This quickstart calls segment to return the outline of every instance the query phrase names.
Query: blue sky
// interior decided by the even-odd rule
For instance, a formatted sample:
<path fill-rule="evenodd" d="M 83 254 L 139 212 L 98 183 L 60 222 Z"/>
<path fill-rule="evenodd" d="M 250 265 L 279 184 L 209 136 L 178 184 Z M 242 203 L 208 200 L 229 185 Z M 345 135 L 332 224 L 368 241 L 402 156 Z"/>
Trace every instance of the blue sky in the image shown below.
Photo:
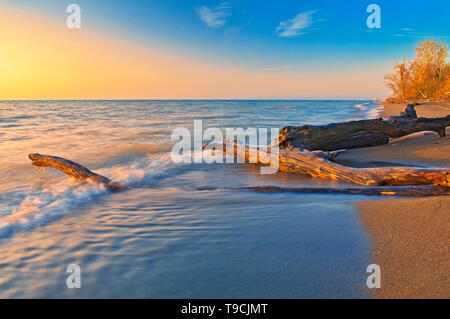
<path fill-rule="evenodd" d="M 344 1 L 298 1 L 249 0 L 231 1 L 209 1 L 137 0 L 133 1 L 79 0 L 64 1 L 58 0 L 9 0 L 10 3 L 33 7 L 44 15 L 66 18 L 65 8 L 70 2 L 81 5 L 83 17 L 83 26 L 119 36 L 150 46 L 157 45 L 180 51 L 202 59 L 220 59 L 250 67 L 303 66 L 340 61 L 344 62 L 365 63 L 396 59 L 414 54 L 413 48 L 416 43 L 427 38 L 433 38 L 448 43 L 450 35 L 450 0 L 373 1 L 348 0 Z M 300 13 L 306 13 L 307 24 L 289 36 L 283 36 L 283 32 L 275 32 L 282 21 L 289 23 Z M 381 8 L 382 29 L 368 29 L 365 23 L 368 15 L 365 8 L 371 3 L 377 3 Z M 209 24 L 203 19 L 209 16 L 212 22 Z"/>
<path fill-rule="evenodd" d="M 414 57 L 414 45 L 425 39 L 435 39 L 448 45 L 450 38 L 450 0 L 420 0 L 398 1 L 376 0 L 372 1 L 350 0 L 325 0 L 307 1 L 295 0 L 277 1 L 261 0 L 257 1 L 245 0 L 216 1 L 210 0 L 136 0 L 132 1 L 102 0 L 5 0 L 12 5 L 31 9 L 36 13 L 65 21 L 68 15 L 65 11 L 68 4 L 75 3 L 81 6 L 83 28 L 95 32 L 109 35 L 150 48 L 161 48 L 203 62 L 215 62 L 248 70 L 263 70 L 289 73 L 317 69 L 325 72 L 331 70 L 344 72 L 352 69 L 375 68 L 389 68 L 395 60 Z M 369 29 L 365 23 L 369 14 L 365 10 L 370 3 L 378 4 L 381 9 L 381 29 Z"/>

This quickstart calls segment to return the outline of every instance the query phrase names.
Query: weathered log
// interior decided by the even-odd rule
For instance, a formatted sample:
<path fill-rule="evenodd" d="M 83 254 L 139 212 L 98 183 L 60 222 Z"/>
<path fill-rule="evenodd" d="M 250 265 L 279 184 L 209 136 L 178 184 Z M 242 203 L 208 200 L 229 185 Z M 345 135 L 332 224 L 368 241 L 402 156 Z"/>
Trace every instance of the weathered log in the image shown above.
<path fill-rule="evenodd" d="M 231 187 L 230 189 L 244 189 L 260 192 L 271 192 L 276 193 L 281 192 L 327 194 L 345 194 L 366 195 L 389 196 L 409 196 L 413 197 L 434 196 L 450 196 L 450 188 L 441 186 L 430 186 L 411 186 L 403 187 L 405 186 L 383 187 L 363 187 L 341 188 L 303 187 L 290 187 L 268 186 Z"/>
<path fill-rule="evenodd" d="M 32 153 L 28 155 L 33 165 L 40 167 L 51 167 L 61 171 L 69 176 L 79 180 L 86 180 L 86 181 L 102 185 L 106 187 L 111 190 L 121 190 L 126 189 L 126 186 L 118 184 L 113 182 L 108 178 L 104 176 L 94 173 L 85 167 L 79 164 L 63 158 L 47 155 L 42 155 L 38 153 Z"/>
<path fill-rule="evenodd" d="M 413 104 L 408 104 L 403 112 L 400 113 L 400 116 L 403 117 L 408 117 L 412 119 L 416 119 L 417 118 L 417 114 L 416 112 Z"/>
<path fill-rule="evenodd" d="M 265 165 L 271 161 L 276 161 L 280 171 L 297 173 L 307 175 L 314 177 L 341 181 L 360 185 L 371 186 L 402 186 L 425 185 L 438 185 L 450 187 L 450 169 L 444 168 L 395 167 L 356 168 L 344 166 L 331 161 L 327 153 L 319 151 L 307 151 L 299 152 L 287 150 L 279 150 L 279 154 L 278 159 L 271 155 L 271 149 L 261 149 L 257 151 L 246 145 L 239 144 L 238 142 L 225 140 L 222 145 L 222 151 L 238 156 L 244 156 L 246 162 L 249 162 L 250 157 L 257 153 L 256 162 L 258 164 Z M 230 150 L 227 152 L 227 148 L 234 148 L 234 153 Z"/>
<path fill-rule="evenodd" d="M 450 170 L 442 168 L 390 167 L 378 168 L 353 168 L 340 165 L 331 161 L 329 154 L 321 151 L 307 152 L 297 152 L 285 150 L 279 150 L 278 159 L 271 155 L 271 149 L 262 149 L 256 150 L 235 141 L 226 141 L 218 148 L 225 152 L 231 147 L 236 156 L 242 155 L 247 162 L 256 155 L 256 162 L 262 165 L 266 165 L 271 161 L 276 161 L 280 171 L 309 175 L 315 177 L 342 181 L 367 186 L 398 186 L 421 185 L 441 185 L 431 187 L 413 188 L 376 187 L 368 188 L 280 188 L 270 186 L 254 187 L 243 187 L 240 189 L 253 189 L 257 191 L 265 191 L 278 192 L 283 191 L 301 193 L 336 193 L 378 195 L 424 196 L 448 195 L 450 187 Z M 111 182 L 109 178 L 95 173 L 79 164 L 63 158 L 33 153 L 28 155 L 34 166 L 41 167 L 51 167 L 57 169 L 74 178 L 103 185 L 111 190 L 125 190 L 126 186 Z"/>
<path fill-rule="evenodd" d="M 395 138 L 422 131 L 433 131 L 438 133 L 440 137 L 446 136 L 446 127 L 450 125 L 450 116 L 438 118 L 414 118 L 415 112 L 413 105 L 409 105 L 400 116 L 391 117 L 388 121 L 381 119 L 352 121 L 340 123 L 334 123 L 318 126 L 309 125 L 297 126 L 287 126 L 282 128 L 279 133 L 279 147 L 283 149 L 294 150 L 308 150 L 312 151 L 316 150 L 329 151 L 380 145 L 387 144 L 390 138 Z"/>

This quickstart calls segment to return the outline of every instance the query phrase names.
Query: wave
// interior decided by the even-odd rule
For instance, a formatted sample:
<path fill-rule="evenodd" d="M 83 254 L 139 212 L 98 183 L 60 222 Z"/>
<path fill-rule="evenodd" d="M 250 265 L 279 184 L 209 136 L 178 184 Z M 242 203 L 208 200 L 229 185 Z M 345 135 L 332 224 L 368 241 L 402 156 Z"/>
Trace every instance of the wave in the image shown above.
<path fill-rule="evenodd" d="M 128 144 L 118 145 L 111 148 L 111 152 L 112 151 L 118 154 L 117 155 L 121 154 L 125 154 L 128 156 L 142 156 L 148 154 L 162 153 L 170 151 L 172 145 L 168 143 L 161 143 L 151 142 L 149 143 L 144 143 Z"/>
<path fill-rule="evenodd" d="M 164 174 L 169 170 L 181 165 L 175 163 L 171 160 L 170 153 L 166 152 L 161 154 L 149 154 L 144 158 L 129 164 L 113 166 L 113 167 L 96 170 L 96 172 L 109 178 L 113 181 L 131 186 L 142 181 L 146 181 Z"/>
<path fill-rule="evenodd" d="M 377 101 L 372 101 L 363 103 L 357 104 L 354 105 L 354 106 L 367 114 L 367 118 L 369 119 L 373 119 L 381 117 L 381 113 L 383 109 L 383 106 Z"/>
<path fill-rule="evenodd" d="M 13 206 L 0 207 L 0 239 L 8 238 L 15 233 L 32 229 L 39 225 L 44 225 L 60 218 L 73 212 L 75 207 L 90 202 L 99 196 L 105 195 L 109 192 L 104 186 L 95 184 L 84 183 L 68 178 L 43 185 L 41 189 L 37 190 L 31 187 L 19 205 Z M 154 155 L 150 155 L 133 163 L 126 165 L 120 165 L 97 170 L 97 172 L 110 178 L 114 181 L 128 185 L 132 187 L 143 181 L 147 182 L 152 179 L 165 174 L 175 166 L 180 166 L 171 161 L 169 152 L 158 156 Z"/>
<path fill-rule="evenodd" d="M 380 118 L 381 116 L 381 114 L 384 108 L 383 106 L 377 106 L 379 107 L 370 110 L 369 113 L 369 118 Z"/>
<path fill-rule="evenodd" d="M 12 208 L 12 212 L 6 215 L 2 214 L 0 218 L 0 239 L 7 237 L 18 231 L 31 229 L 38 225 L 46 224 L 66 214 L 75 205 L 79 203 L 84 203 L 89 201 L 96 196 L 108 192 L 104 186 L 84 184 L 80 184 L 70 178 L 45 188 L 38 192 L 30 192 L 20 204 L 18 207 Z"/>
<path fill-rule="evenodd" d="M 355 107 L 360 109 L 364 111 L 367 109 L 366 106 L 366 105 L 370 103 L 360 103 L 362 104 L 358 104 L 354 105 Z"/>

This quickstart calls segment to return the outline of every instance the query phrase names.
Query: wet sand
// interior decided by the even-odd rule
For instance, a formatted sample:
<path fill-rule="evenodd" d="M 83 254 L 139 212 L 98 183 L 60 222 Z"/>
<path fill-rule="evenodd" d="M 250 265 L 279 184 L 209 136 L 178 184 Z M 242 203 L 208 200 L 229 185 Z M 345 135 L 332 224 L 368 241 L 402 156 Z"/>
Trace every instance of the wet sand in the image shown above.
<path fill-rule="evenodd" d="M 366 226 L 373 245 L 372 262 L 379 265 L 381 270 L 381 289 L 372 289 L 375 298 L 450 298 L 450 257 L 449 246 L 450 224 L 450 197 L 441 197 L 369 201 L 358 203 L 362 222 Z"/>
<path fill-rule="evenodd" d="M 431 198 L 413 198 L 366 201 L 358 203 L 361 221 L 365 226 L 372 241 L 372 262 L 379 265 L 381 269 L 381 289 L 371 289 L 375 298 L 450 298 L 450 197 L 433 197 Z M 389 144 L 381 146 L 349 150 L 338 156 L 342 162 L 355 160 L 359 166 L 370 166 L 373 161 L 398 164 L 407 163 L 445 167 L 450 167 L 450 146 L 449 129 L 446 138 L 440 138 L 437 134 L 429 132 L 413 134 L 409 136 L 391 140 Z M 419 105 L 415 107 L 419 117 L 440 117 L 450 114 L 450 103 L 441 104 Z M 382 116 L 387 118 L 392 115 L 398 115 L 400 111 L 404 109 L 405 104 L 386 104 Z"/>

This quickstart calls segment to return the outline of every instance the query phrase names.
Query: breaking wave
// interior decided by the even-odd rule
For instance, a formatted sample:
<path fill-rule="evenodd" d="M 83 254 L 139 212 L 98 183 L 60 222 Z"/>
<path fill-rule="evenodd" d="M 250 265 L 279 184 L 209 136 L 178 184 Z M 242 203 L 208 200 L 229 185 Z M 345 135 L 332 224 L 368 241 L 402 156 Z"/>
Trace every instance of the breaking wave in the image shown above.
<path fill-rule="evenodd" d="M 355 107 L 366 113 L 368 119 L 372 119 L 379 118 L 383 109 L 383 106 L 378 103 L 380 102 L 373 101 L 369 101 L 371 102 L 367 102 L 354 105 L 354 107 Z"/>
<path fill-rule="evenodd" d="M 42 186 L 38 190 L 30 185 L 29 189 L 25 191 L 25 198 L 21 201 L 19 205 L 12 206 L 8 205 L 0 206 L 0 239 L 6 238 L 17 232 L 31 229 L 37 226 L 46 224 L 71 213 L 76 206 L 87 203 L 110 192 L 102 185 L 83 183 L 70 178 L 64 178 Z M 154 178 L 167 173 L 167 171 L 177 165 L 170 160 L 170 154 L 166 153 L 158 156 L 154 155 L 150 155 L 135 162 L 125 165 L 119 165 L 108 168 L 104 168 L 96 171 L 100 174 L 107 176 L 114 181 L 127 185 L 131 187 L 143 181 L 147 182 Z"/>

